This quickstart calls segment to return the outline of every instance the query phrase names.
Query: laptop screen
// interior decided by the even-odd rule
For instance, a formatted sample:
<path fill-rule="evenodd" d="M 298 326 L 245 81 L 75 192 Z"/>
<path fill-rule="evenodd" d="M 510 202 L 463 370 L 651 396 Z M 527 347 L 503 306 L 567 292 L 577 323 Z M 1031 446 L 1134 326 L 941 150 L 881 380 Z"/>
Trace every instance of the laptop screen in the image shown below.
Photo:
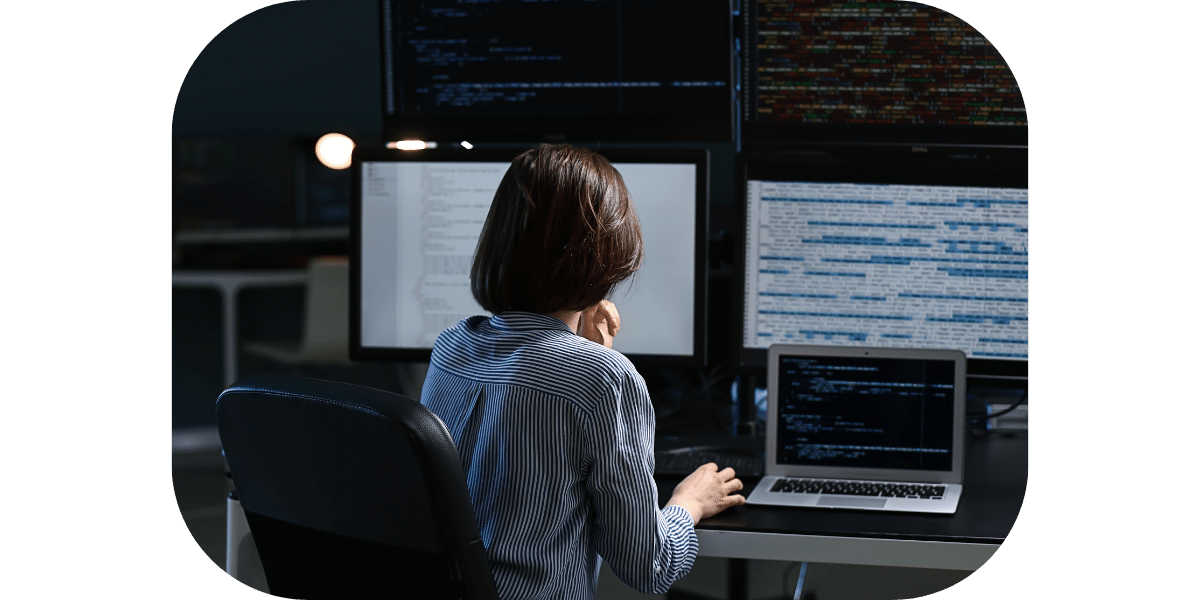
<path fill-rule="evenodd" d="M 799 356 L 782 354 L 778 358 L 778 396 L 776 422 L 776 461 L 781 465 L 932 471 L 951 471 L 953 463 L 955 388 L 955 360 L 927 360 L 854 356 Z"/>

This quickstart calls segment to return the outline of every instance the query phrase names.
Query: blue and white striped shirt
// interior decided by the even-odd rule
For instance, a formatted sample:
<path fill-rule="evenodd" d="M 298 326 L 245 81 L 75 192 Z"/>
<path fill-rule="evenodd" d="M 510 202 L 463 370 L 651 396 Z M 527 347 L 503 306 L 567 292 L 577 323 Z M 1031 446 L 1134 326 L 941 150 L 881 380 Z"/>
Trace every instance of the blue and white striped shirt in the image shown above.
<path fill-rule="evenodd" d="M 506 313 L 492 317 L 474 316 L 441 333 L 435 344 L 420 401 L 445 422 L 459 451 L 489 561 L 501 598 L 541 599 L 594 598 L 602 556 L 621 580 L 643 593 L 663 593 L 690 570 L 699 549 L 690 514 L 678 505 L 658 509 L 653 460 L 654 412 L 643 379 L 624 355 L 576 335 L 558 318 L 529 313 Z"/>

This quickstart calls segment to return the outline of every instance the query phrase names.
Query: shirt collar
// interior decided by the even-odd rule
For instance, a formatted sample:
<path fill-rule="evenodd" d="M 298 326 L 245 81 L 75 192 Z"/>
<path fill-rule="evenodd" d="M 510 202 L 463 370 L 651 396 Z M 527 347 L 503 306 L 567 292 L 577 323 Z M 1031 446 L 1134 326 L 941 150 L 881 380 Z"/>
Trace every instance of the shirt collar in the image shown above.
<path fill-rule="evenodd" d="M 509 332 L 519 332 L 539 330 L 559 330 L 571 333 L 570 328 L 562 321 L 555 317 L 535 313 L 523 312 L 506 312 L 504 313 L 496 314 L 489 319 L 489 324 L 497 330 Z"/>

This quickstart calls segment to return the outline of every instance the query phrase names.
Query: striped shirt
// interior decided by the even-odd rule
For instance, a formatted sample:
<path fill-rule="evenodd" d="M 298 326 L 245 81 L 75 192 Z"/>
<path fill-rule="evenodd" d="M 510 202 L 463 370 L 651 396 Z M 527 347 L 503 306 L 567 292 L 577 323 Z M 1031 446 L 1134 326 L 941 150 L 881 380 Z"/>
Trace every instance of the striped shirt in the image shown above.
<path fill-rule="evenodd" d="M 492 317 L 474 316 L 441 333 L 435 344 L 420 401 L 445 422 L 459 451 L 488 559 L 501 598 L 541 599 L 594 598 L 602 557 L 622 581 L 642 593 L 663 593 L 690 570 L 699 549 L 690 514 L 678 505 L 659 509 L 653 462 L 654 411 L 643 380 L 623 354 L 577 336 L 558 318 L 529 313 L 506 313 Z"/>

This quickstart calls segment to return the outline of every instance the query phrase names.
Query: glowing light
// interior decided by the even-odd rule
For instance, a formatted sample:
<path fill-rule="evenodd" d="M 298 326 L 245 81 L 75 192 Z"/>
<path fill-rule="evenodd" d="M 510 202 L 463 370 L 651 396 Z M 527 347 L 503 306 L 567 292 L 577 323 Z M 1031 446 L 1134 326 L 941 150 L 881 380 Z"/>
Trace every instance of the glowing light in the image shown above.
<path fill-rule="evenodd" d="M 471 149 L 473 148 L 473 144 L 472 144 L 467 141 L 463 141 L 459 143 L 461 144 L 461 146 L 466 149 Z"/>
<path fill-rule="evenodd" d="M 399 140 L 401 141 L 387 142 L 386 147 L 390 149 L 411 150 L 422 150 L 427 148 L 432 149 L 437 147 L 436 142 L 428 142 L 420 140 Z"/>
<path fill-rule="evenodd" d="M 317 142 L 315 149 L 317 157 L 322 164 L 331 169 L 340 170 L 350 167 L 352 152 L 355 146 L 354 142 L 348 137 L 339 133 L 330 133 L 322 136 Z"/>

